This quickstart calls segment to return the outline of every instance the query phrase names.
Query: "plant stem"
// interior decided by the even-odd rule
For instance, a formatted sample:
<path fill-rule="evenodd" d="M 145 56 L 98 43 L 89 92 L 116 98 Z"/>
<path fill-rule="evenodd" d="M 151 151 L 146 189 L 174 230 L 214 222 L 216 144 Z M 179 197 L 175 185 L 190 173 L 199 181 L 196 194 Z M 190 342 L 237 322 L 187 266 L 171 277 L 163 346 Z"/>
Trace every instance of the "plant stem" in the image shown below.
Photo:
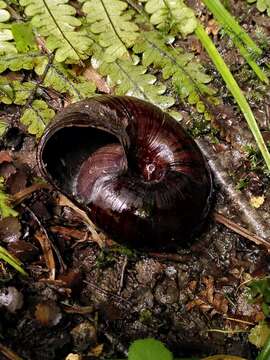
<path fill-rule="evenodd" d="M 269 336 L 262 350 L 256 359 L 257 360 L 269 360 L 270 358 L 270 338 Z"/>
<path fill-rule="evenodd" d="M 235 34 L 238 39 L 242 41 L 243 45 L 244 43 L 249 50 L 249 51 L 254 53 L 258 55 L 262 55 L 262 51 L 257 45 L 244 30 L 238 23 L 234 18 L 226 9 L 219 0 L 203 0 L 204 3 L 217 19 L 218 21 L 228 27 Z"/>
<path fill-rule="evenodd" d="M 262 54 L 262 51 L 244 30 L 226 9 L 219 0 L 202 0 L 205 4 L 212 13 L 217 20 L 223 27 L 225 31 L 230 37 L 238 49 L 240 53 L 245 59 L 259 79 L 269 85 L 269 79 L 253 58 L 253 56 L 257 57 Z"/>
<path fill-rule="evenodd" d="M 235 99 L 241 110 L 255 139 L 258 146 L 261 152 L 267 166 L 270 171 L 270 155 L 254 116 L 250 107 L 247 101 L 237 83 L 226 64 L 217 50 L 214 44 L 210 38 L 205 31 L 201 24 L 198 25 L 195 31 L 197 36 L 205 48 L 208 54 L 225 82 L 227 87 L 230 91 Z"/>
<path fill-rule="evenodd" d="M 6 249 L 1 246 L 0 247 L 0 259 L 4 260 L 5 261 L 11 266 L 14 268 L 23 275 L 25 276 L 29 276 L 28 275 L 21 266 L 22 263 L 17 259 L 10 254 Z"/>

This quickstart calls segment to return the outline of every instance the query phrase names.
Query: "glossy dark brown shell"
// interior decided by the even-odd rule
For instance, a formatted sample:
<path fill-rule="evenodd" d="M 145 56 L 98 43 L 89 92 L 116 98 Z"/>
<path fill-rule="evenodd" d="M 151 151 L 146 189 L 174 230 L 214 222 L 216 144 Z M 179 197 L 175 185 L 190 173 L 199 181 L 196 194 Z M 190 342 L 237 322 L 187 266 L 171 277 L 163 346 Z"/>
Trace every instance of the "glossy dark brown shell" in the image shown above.
<path fill-rule="evenodd" d="M 38 163 L 43 176 L 59 190 L 88 211 L 90 218 L 102 229 L 117 240 L 126 242 L 134 246 L 152 246 L 176 243 L 184 246 L 188 239 L 201 227 L 208 213 L 212 187 L 211 175 L 202 154 L 194 141 L 174 119 L 150 103 L 130 97 L 104 96 L 97 96 L 69 106 L 56 116 L 55 121 L 47 129 L 40 142 L 38 149 Z"/>

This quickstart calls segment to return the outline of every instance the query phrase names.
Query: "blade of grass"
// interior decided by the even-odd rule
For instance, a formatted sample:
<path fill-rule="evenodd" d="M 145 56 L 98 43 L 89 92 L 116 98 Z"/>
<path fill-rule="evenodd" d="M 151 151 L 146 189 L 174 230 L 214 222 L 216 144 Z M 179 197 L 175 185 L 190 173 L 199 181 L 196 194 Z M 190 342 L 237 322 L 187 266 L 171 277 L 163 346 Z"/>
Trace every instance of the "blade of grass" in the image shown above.
<path fill-rule="evenodd" d="M 269 336 L 262 350 L 256 359 L 257 360 L 269 360 L 270 358 L 270 338 Z"/>
<path fill-rule="evenodd" d="M 1 246 L 0 247 L 0 259 L 1 259 L 8 263 L 8 264 L 14 268 L 23 275 L 25 276 L 29 276 L 28 275 L 21 266 L 22 264 L 19 260 L 11 255 L 6 249 Z"/>
<path fill-rule="evenodd" d="M 233 95 L 243 114 L 261 152 L 267 166 L 270 171 L 270 155 L 267 148 L 256 121 L 251 109 L 247 101 L 233 76 L 210 38 L 205 31 L 201 24 L 198 25 L 195 31 L 196 35 L 199 39 L 225 82 L 227 87 Z"/>
<path fill-rule="evenodd" d="M 226 26 L 233 31 L 233 32 L 242 43 L 247 47 L 250 52 L 258 55 L 262 55 L 262 51 L 246 32 L 244 30 L 222 4 L 219 0 L 203 0 L 204 3 L 217 19 L 218 21 L 222 23 Z"/>
<path fill-rule="evenodd" d="M 226 9 L 219 0 L 202 0 L 205 4 L 212 13 L 219 23 L 230 37 L 235 45 L 239 50 L 240 53 L 245 59 L 259 79 L 269 85 L 269 79 L 253 58 L 262 54 L 262 51 L 243 29 Z"/>

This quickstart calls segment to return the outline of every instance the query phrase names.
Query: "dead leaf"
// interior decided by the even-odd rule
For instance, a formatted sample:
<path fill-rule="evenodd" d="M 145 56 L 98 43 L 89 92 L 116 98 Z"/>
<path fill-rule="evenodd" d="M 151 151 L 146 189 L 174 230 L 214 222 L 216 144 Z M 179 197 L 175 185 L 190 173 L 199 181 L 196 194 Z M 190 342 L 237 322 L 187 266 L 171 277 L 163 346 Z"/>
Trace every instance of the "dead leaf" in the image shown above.
<path fill-rule="evenodd" d="M 189 312 L 193 307 L 198 307 L 203 312 L 207 312 L 211 311 L 210 316 L 217 314 L 215 313 L 227 314 L 228 308 L 228 300 L 224 296 L 224 295 L 220 293 L 215 291 L 214 286 L 214 280 L 212 276 L 202 278 L 203 285 L 205 285 L 205 289 L 200 292 L 195 298 L 195 299 L 191 301 L 186 304 L 186 308 Z"/>
<path fill-rule="evenodd" d="M 219 29 L 219 24 L 217 23 L 215 19 L 211 19 L 208 23 L 207 28 L 206 26 L 206 31 L 209 36 L 210 34 L 214 35 L 214 36 L 218 34 L 220 27 Z"/>
<path fill-rule="evenodd" d="M 88 354 L 89 356 L 98 357 L 96 358 L 100 357 L 101 353 L 102 355 L 104 345 L 102 344 L 100 344 L 92 348 L 91 349 Z"/>
<path fill-rule="evenodd" d="M 55 278 L 55 271 L 56 271 L 54 258 L 52 249 L 51 244 L 48 238 L 42 232 L 38 231 L 37 231 L 34 236 L 38 241 L 43 251 L 45 261 L 47 266 L 50 271 L 49 279 L 54 280 Z"/>
<path fill-rule="evenodd" d="M 265 197 L 263 196 L 251 196 L 250 200 L 250 204 L 252 207 L 257 209 L 258 208 L 264 203 L 265 199 Z"/>
<path fill-rule="evenodd" d="M 83 76 L 88 80 L 94 83 L 99 91 L 104 93 L 109 94 L 110 93 L 110 89 L 105 80 L 94 68 L 90 67 L 89 67 L 83 72 Z"/>

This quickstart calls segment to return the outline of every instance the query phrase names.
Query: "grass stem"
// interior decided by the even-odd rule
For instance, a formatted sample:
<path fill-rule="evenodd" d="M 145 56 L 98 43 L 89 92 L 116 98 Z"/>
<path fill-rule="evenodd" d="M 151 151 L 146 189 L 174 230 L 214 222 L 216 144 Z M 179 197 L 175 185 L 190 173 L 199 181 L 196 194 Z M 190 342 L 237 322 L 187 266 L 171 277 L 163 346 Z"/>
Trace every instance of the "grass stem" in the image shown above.
<path fill-rule="evenodd" d="M 270 170 L 270 155 L 261 133 L 256 121 L 253 113 L 246 99 L 229 69 L 210 38 L 205 31 L 201 24 L 198 25 L 195 31 L 197 36 L 206 50 L 208 54 L 211 59 L 225 82 L 228 89 L 229 89 L 240 108 L 245 118 L 259 148 L 261 152 L 266 164 L 268 169 Z"/>
<path fill-rule="evenodd" d="M 257 76 L 263 83 L 269 84 L 269 80 L 265 73 L 259 66 L 256 62 L 256 58 L 262 55 L 262 51 L 238 23 L 234 18 L 226 9 L 220 1 L 221 0 L 202 0 L 210 11 L 211 11 L 218 22 L 224 29 L 226 33 L 230 36 L 234 44 L 239 50 L 240 54 L 241 54 Z"/>

